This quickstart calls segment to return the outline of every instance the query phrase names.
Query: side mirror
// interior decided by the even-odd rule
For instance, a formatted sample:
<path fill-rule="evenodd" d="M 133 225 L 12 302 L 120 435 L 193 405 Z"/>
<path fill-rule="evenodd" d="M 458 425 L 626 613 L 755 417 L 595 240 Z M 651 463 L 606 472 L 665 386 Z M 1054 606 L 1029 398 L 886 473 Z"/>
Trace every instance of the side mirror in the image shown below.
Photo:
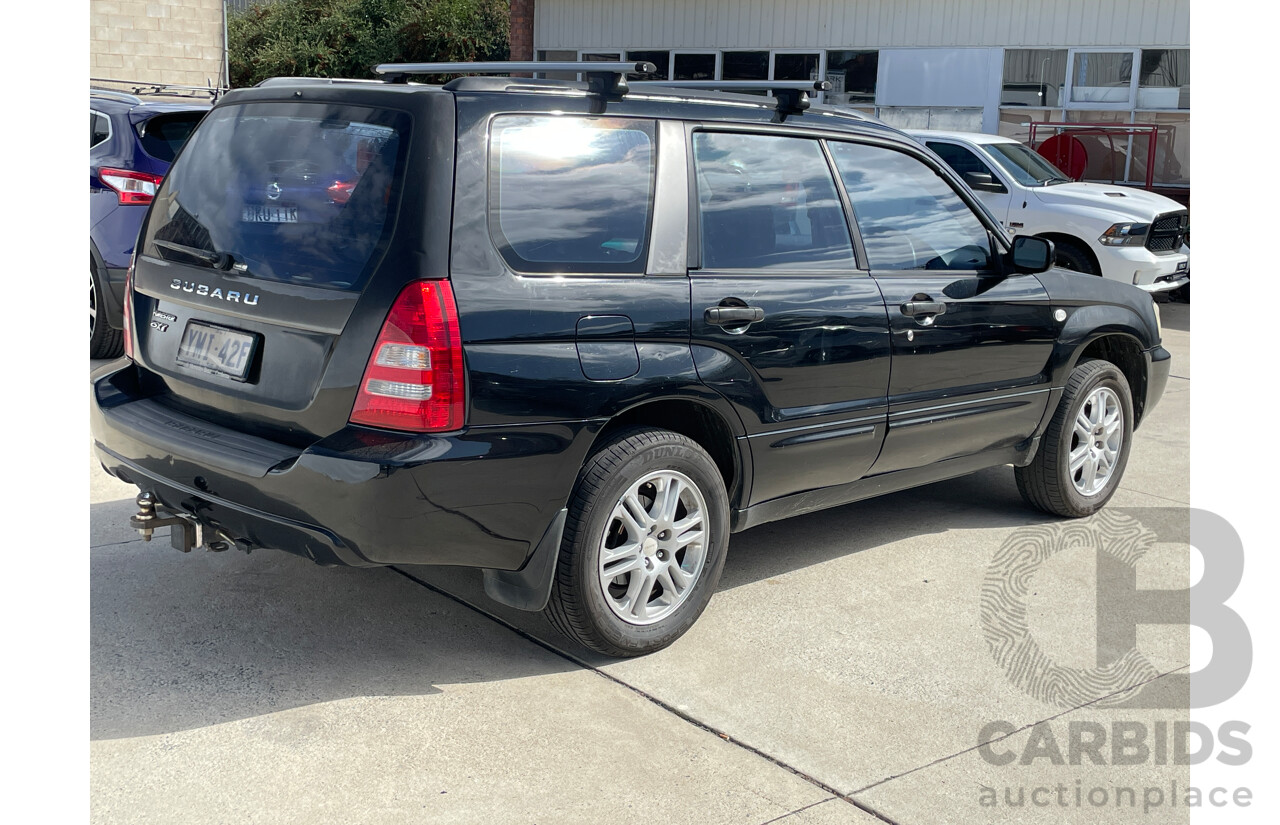
<path fill-rule="evenodd" d="M 988 172 L 975 172 L 971 171 L 964 173 L 963 177 L 966 184 L 975 191 L 983 191 L 997 193 L 1004 193 L 1008 190 Z"/>
<path fill-rule="evenodd" d="M 1033 274 L 1046 271 L 1052 266 L 1055 256 L 1054 242 L 1044 238 L 1031 236 L 1018 236 L 1013 239 L 1010 257 L 1015 271 Z"/>

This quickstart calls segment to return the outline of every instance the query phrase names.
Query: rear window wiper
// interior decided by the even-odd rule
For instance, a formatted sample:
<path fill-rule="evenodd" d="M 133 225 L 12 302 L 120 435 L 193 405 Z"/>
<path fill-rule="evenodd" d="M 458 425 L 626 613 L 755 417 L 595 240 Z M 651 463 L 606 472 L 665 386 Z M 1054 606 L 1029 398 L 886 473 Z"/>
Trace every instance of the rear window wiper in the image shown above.
<path fill-rule="evenodd" d="M 210 266 L 224 271 L 230 269 L 235 259 L 229 253 L 206 250 L 169 241 L 156 239 L 154 243 L 157 247 L 179 253 L 203 262 Z"/>

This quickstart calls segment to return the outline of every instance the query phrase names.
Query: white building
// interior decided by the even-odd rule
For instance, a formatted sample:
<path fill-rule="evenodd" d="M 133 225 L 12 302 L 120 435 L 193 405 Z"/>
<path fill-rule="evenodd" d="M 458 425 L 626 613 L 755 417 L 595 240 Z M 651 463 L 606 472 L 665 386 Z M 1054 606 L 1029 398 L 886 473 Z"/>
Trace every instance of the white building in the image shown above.
<path fill-rule="evenodd" d="M 512 7 L 533 5 L 531 46 L 539 60 L 598 59 L 649 60 L 665 79 L 828 79 L 834 85 L 825 102 L 871 112 L 900 127 L 956 129 L 1004 134 L 1027 141 L 1031 122 L 1148 124 L 1158 127 L 1154 176 L 1155 186 L 1189 192 L 1189 0 L 728 0 L 518 0 Z M 1147 175 L 1149 129 L 1130 134 L 1074 132 L 1088 154 L 1085 179 L 1142 184 Z M 1037 126 L 1036 145 L 1056 130 Z M 513 47 L 521 35 L 513 31 Z"/>

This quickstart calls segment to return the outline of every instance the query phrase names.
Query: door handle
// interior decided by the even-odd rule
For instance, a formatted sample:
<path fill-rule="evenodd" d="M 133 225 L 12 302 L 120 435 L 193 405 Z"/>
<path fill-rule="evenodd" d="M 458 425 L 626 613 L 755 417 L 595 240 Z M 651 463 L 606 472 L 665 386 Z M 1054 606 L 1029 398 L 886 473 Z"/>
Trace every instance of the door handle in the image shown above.
<path fill-rule="evenodd" d="M 933 316 L 945 314 L 947 305 L 943 302 L 914 300 L 903 303 L 900 308 L 903 315 L 912 317 L 927 316 Z"/>
<path fill-rule="evenodd" d="M 718 306 L 705 309 L 704 318 L 708 324 L 719 326 L 727 326 L 753 323 L 763 320 L 765 314 L 763 308 L 748 306 Z"/>

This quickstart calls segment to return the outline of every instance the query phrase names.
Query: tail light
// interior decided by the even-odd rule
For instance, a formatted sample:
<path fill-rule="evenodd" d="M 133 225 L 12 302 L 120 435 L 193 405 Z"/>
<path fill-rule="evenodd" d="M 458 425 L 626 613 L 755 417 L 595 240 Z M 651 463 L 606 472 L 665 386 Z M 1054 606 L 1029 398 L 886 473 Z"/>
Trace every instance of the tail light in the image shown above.
<path fill-rule="evenodd" d="M 464 423 L 465 409 L 464 365 L 456 307 L 450 283 L 446 281 L 417 281 L 404 288 L 394 303 L 383 325 L 364 372 L 350 419 L 351 423 L 413 432 L 442 432 L 460 429 Z"/>
<path fill-rule="evenodd" d="M 123 341 L 124 353 L 130 360 L 134 360 L 134 341 L 135 335 L 133 325 L 133 286 L 134 264 L 132 259 L 126 275 L 123 299 L 122 315 L 123 319 Z"/>
<path fill-rule="evenodd" d="M 124 205 L 149 204 L 154 198 L 164 176 L 133 171 L 105 168 L 101 168 L 98 174 L 99 180 L 117 194 L 119 204 Z"/>
<path fill-rule="evenodd" d="M 356 185 L 357 181 L 339 181 L 326 188 L 330 201 L 335 204 L 345 204 L 349 201 L 352 192 Z"/>

